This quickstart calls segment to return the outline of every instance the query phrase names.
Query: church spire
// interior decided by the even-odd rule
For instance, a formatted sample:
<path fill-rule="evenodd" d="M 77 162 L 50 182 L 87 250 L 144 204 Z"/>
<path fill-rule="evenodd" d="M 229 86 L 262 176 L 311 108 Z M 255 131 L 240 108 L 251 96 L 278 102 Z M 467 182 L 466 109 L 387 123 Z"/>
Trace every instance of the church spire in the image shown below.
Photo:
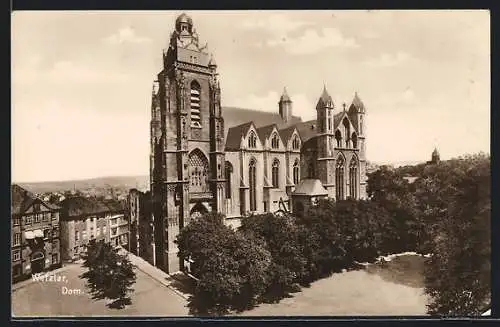
<path fill-rule="evenodd" d="M 280 98 L 279 105 L 279 113 L 284 122 L 287 123 L 291 121 L 292 117 L 292 102 L 286 91 L 286 87 L 284 87 L 283 92 L 283 93 Z"/>

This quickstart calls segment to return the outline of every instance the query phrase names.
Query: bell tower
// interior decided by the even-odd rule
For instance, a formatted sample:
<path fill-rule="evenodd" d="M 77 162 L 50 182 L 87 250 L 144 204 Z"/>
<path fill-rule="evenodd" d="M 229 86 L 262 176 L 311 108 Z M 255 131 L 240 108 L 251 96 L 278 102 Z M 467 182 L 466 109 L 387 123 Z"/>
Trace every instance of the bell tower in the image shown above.
<path fill-rule="evenodd" d="M 153 202 L 155 249 L 155 264 L 164 271 L 171 273 L 183 269 L 184 262 L 177 257 L 178 249 L 174 242 L 181 228 L 187 225 L 191 219 L 214 210 L 220 212 L 224 209 L 224 185 L 223 175 L 225 158 L 223 150 L 224 124 L 220 104 L 220 89 L 215 61 L 208 53 L 206 44 L 200 45 L 198 36 L 191 18 L 183 12 L 175 21 L 175 28 L 170 37 L 168 49 L 163 51 L 163 68 L 157 77 L 158 90 L 154 100 L 158 103 L 160 114 L 156 113 L 154 121 L 155 130 L 151 135 L 160 135 L 151 162 L 155 166 L 152 170 L 151 186 Z"/>
<path fill-rule="evenodd" d="M 335 193 L 334 186 L 335 174 L 334 142 L 334 103 L 325 86 L 316 106 L 317 116 L 317 124 L 318 128 L 317 145 L 318 156 L 316 165 L 317 167 L 316 175 L 320 180 L 327 191 L 329 197 L 333 197 Z"/>

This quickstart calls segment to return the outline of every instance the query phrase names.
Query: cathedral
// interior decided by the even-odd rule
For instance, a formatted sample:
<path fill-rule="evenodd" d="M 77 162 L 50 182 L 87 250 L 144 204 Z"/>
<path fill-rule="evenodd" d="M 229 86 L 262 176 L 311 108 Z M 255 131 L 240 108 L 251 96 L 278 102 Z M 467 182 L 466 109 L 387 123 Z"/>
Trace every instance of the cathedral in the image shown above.
<path fill-rule="evenodd" d="M 169 273 L 182 269 L 183 264 L 177 256 L 177 248 L 174 241 L 180 229 L 192 219 L 213 211 L 223 214 L 229 224 L 237 224 L 239 218 L 248 215 L 282 210 L 300 213 L 304 206 L 301 201 L 309 196 L 319 195 L 336 199 L 362 199 L 366 197 L 365 128 L 364 124 L 365 106 L 356 92 L 350 105 L 337 106 L 324 86 L 316 106 L 317 119 L 305 121 L 293 114 L 293 102 L 285 90 L 277 102 L 276 113 L 221 106 L 221 92 L 216 62 L 209 53 L 206 45 L 201 44 L 192 20 L 188 15 L 182 14 L 175 20 L 175 29 L 171 35 L 168 49 L 163 51 L 163 67 L 153 85 L 151 115 L 151 135 L 150 178 L 155 265 Z"/>

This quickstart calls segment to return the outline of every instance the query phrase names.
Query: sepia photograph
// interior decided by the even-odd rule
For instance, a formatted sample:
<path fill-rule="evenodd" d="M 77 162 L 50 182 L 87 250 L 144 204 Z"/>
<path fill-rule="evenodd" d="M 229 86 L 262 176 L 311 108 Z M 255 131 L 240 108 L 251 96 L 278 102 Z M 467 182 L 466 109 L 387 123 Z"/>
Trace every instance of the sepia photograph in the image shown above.
<path fill-rule="evenodd" d="M 491 315 L 490 11 L 484 10 L 180 10 L 172 11 L 12 11 L 11 16 L 11 272 L 11 318 L 190 317 L 421 317 L 483 317 Z"/>

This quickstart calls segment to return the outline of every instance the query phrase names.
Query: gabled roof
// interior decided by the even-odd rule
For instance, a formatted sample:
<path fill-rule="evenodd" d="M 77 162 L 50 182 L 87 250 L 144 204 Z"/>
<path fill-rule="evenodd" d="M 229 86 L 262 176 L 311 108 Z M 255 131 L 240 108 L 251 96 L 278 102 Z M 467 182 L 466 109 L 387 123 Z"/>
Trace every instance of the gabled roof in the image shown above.
<path fill-rule="evenodd" d="M 317 135 L 317 121 L 318 120 L 315 119 L 299 123 L 295 125 L 298 131 L 300 136 L 303 143 L 315 136 Z"/>
<path fill-rule="evenodd" d="M 222 112 L 224 119 L 224 123 L 227 132 L 229 128 L 241 125 L 248 122 L 252 121 L 256 127 L 260 127 L 272 124 L 276 124 L 279 129 L 287 127 L 298 123 L 302 121 L 300 117 L 296 116 L 292 116 L 289 122 L 285 122 L 279 114 L 276 107 L 276 112 L 270 112 L 258 110 L 251 109 L 247 109 L 235 107 L 223 107 Z"/>
<path fill-rule="evenodd" d="M 301 181 L 293 192 L 294 195 L 321 196 L 326 195 L 329 195 L 327 191 L 323 186 L 320 180 L 316 179 L 305 179 Z"/>
<path fill-rule="evenodd" d="M 294 125 L 283 129 L 281 129 L 278 131 L 282 140 L 285 145 L 285 147 L 288 143 L 288 142 L 296 129 L 300 139 L 300 134 L 297 129 L 296 125 Z"/>
<path fill-rule="evenodd" d="M 30 192 L 16 184 L 11 185 L 11 214 L 21 214 L 29 208 L 33 203 L 38 202 L 50 209 L 55 210 L 60 209 L 60 207 L 54 204 L 49 203 L 44 201 L 39 198 L 34 194 Z"/>
<path fill-rule="evenodd" d="M 61 202 L 61 205 L 64 219 L 70 219 L 74 217 L 84 216 L 93 214 L 108 213 L 124 210 L 121 206 L 110 201 L 106 202 L 93 198 L 88 198 L 81 196 L 75 196 L 67 198 Z"/>
<path fill-rule="evenodd" d="M 239 150 L 240 148 L 241 138 L 247 134 L 251 126 L 254 125 L 252 121 L 233 127 L 229 128 L 227 134 L 226 139 L 225 150 Z"/>
<path fill-rule="evenodd" d="M 270 137 L 272 133 L 275 128 L 277 129 L 277 125 L 273 123 L 273 124 L 257 128 L 257 134 L 258 134 L 261 141 L 262 142 L 263 142 L 268 138 Z"/>

